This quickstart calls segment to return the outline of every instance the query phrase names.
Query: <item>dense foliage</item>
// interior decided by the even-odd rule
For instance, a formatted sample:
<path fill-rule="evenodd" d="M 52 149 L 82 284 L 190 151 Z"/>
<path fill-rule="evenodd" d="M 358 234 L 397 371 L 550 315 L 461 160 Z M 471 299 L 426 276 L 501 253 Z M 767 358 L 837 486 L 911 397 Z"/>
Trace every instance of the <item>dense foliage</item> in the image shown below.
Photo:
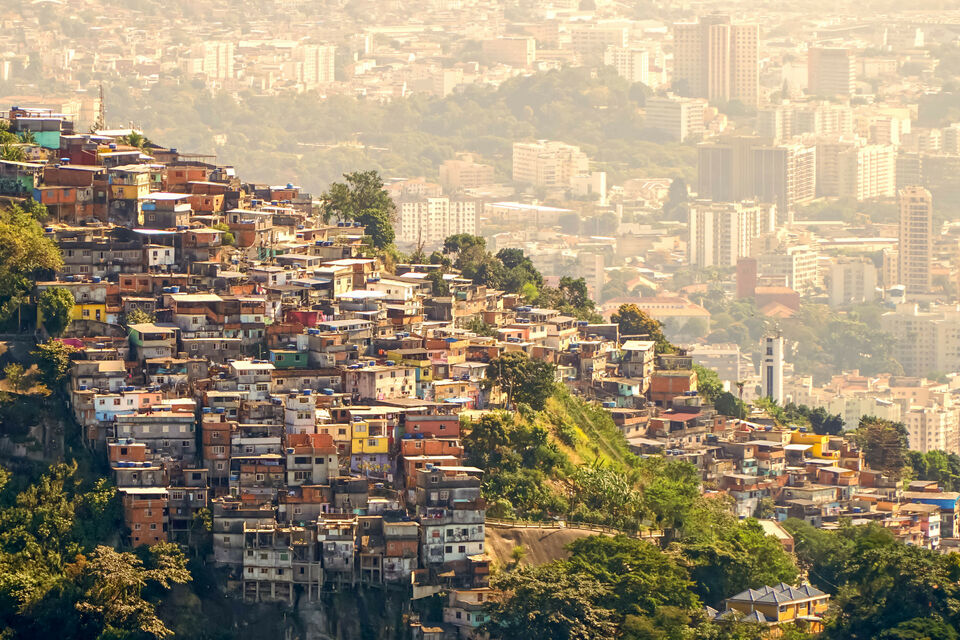
<path fill-rule="evenodd" d="M 879 524 L 856 526 L 845 525 L 836 531 L 823 531 L 799 520 L 788 520 L 785 524 L 794 537 L 799 561 L 809 572 L 811 583 L 833 595 L 833 613 L 823 636 L 831 640 L 865 640 L 869 639 L 898 640 L 926 638 L 944 640 L 955 638 L 960 627 L 960 556 L 954 554 L 942 555 L 932 551 L 903 544 Z"/>
<path fill-rule="evenodd" d="M 0 469 L 0 597 L 0 624 L 4 640 L 56 637 L 71 640 L 106 638 L 162 638 L 172 634 L 157 614 L 147 593 L 157 593 L 190 580 L 185 558 L 176 546 L 165 544 L 132 553 L 114 550 L 121 524 L 117 493 L 105 478 L 89 484 L 80 479 L 76 464 L 57 464 L 32 483 L 19 487 L 5 470 Z"/>
<path fill-rule="evenodd" d="M 62 267 L 62 257 L 59 249 L 52 239 L 45 236 L 40 222 L 46 215 L 46 208 L 29 200 L 24 205 L 13 205 L 0 211 L 0 320 L 5 320 L 14 315 L 20 305 L 26 301 L 38 277 L 49 276 Z"/>
<path fill-rule="evenodd" d="M 326 222 L 334 219 L 341 221 L 358 222 L 363 226 L 374 247 L 383 249 L 391 245 L 395 238 L 393 224 L 395 216 L 395 206 L 393 200 L 384 189 L 382 179 L 376 171 L 371 170 L 344 174 L 345 183 L 333 182 L 321 197 L 321 212 Z"/>
<path fill-rule="evenodd" d="M 420 95 L 387 103 L 335 94 L 324 98 L 313 92 L 296 95 L 267 96 L 242 93 L 235 98 L 223 93 L 211 94 L 188 84 L 163 81 L 142 92 L 119 86 L 106 88 L 112 117 L 121 122 L 134 121 L 175 147 L 216 154 L 220 162 L 236 166 L 241 175 L 257 173 L 265 182 L 280 183 L 294 179 L 314 192 L 356 167 L 372 167 L 387 176 L 436 176 L 439 164 L 463 150 L 478 153 L 495 166 L 498 180 L 508 181 L 513 141 L 532 139 L 555 139 L 581 146 L 601 170 L 606 169 L 616 184 L 629 177 L 694 177 L 696 152 L 694 146 L 662 141 L 645 127 L 640 110 L 647 90 L 641 85 L 632 86 L 608 70 L 593 76 L 589 70 L 571 68 L 511 79 L 496 88 L 476 86 L 441 99 Z"/>
<path fill-rule="evenodd" d="M 618 324 L 621 336 L 633 336 L 655 341 L 657 353 L 672 353 L 674 349 L 673 345 L 667 340 L 662 331 L 662 324 L 645 313 L 635 304 L 623 304 L 611 316 L 611 322 Z"/>

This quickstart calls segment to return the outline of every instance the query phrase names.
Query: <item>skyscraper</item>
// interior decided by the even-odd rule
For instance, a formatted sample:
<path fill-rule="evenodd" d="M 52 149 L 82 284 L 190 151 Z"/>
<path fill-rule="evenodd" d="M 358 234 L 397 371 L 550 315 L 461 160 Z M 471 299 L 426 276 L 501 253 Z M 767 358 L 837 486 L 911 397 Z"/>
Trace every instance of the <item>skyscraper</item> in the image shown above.
<path fill-rule="evenodd" d="M 933 244 L 932 196 L 928 190 L 920 186 L 906 186 L 899 191 L 900 216 L 899 233 L 899 283 L 905 287 L 907 295 L 927 293 L 931 287 L 931 275 Z"/>
<path fill-rule="evenodd" d="M 816 96 L 851 96 L 855 92 L 856 64 L 854 53 L 851 49 L 836 47 L 811 47 L 808 53 L 808 94 Z"/>
<path fill-rule="evenodd" d="M 675 90 L 684 95 L 720 101 L 737 100 L 747 105 L 756 106 L 759 98 L 759 26 L 755 24 L 732 24 L 729 15 L 713 14 L 702 17 L 697 23 L 675 23 L 674 28 L 674 41 L 675 47 L 673 84 Z"/>

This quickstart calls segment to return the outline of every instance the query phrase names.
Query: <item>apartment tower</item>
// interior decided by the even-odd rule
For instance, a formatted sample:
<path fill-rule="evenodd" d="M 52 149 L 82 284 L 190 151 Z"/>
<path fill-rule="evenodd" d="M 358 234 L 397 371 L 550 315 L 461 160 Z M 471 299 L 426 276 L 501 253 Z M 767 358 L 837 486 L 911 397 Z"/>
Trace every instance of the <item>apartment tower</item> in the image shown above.
<path fill-rule="evenodd" d="M 920 294 L 929 292 L 931 285 L 931 277 L 933 242 L 932 196 L 928 190 L 920 186 L 906 186 L 899 191 L 900 218 L 899 231 L 899 283 L 905 287 L 907 294 Z"/>
<path fill-rule="evenodd" d="M 737 100 L 746 105 L 757 106 L 759 97 L 759 26 L 755 24 L 733 24 L 729 15 L 712 14 L 701 18 L 697 23 L 675 23 L 674 28 L 674 89 L 683 95 L 705 98 L 712 101 L 728 101 Z"/>

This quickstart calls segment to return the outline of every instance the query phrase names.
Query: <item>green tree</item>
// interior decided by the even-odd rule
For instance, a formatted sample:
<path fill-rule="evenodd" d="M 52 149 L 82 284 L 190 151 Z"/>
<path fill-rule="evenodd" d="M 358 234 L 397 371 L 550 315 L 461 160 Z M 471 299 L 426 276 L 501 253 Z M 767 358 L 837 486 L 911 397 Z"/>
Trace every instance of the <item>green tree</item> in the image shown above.
<path fill-rule="evenodd" d="M 366 234 L 371 237 L 374 246 L 379 249 L 383 249 L 392 244 L 395 238 L 393 223 L 395 212 L 394 202 L 384 188 L 383 180 L 375 170 L 344 174 L 345 183 L 333 183 L 321 197 L 321 213 L 324 219 L 328 221 L 334 218 L 346 221 L 356 221 L 365 227 Z"/>
<path fill-rule="evenodd" d="M 865 461 L 870 468 L 883 472 L 898 480 L 906 463 L 906 454 L 908 447 L 908 436 L 905 426 L 901 423 L 878 418 L 871 416 L 863 416 L 860 421 L 858 428 L 849 435 L 863 452 Z"/>
<path fill-rule="evenodd" d="M 531 359 L 523 352 L 505 352 L 488 364 L 484 381 L 488 388 L 497 387 L 506 394 L 508 403 L 525 403 L 537 410 L 542 410 L 556 387 L 555 368 L 553 364 Z"/>
<path fill-rule="evenodd" d="M 71 313 L 75 302 L 73 296 L 68 290 L 61 287 L 51 287 L 43 290 L 38 299 L 38 306 L 42 319 L 43 325 L 49 334 L 56 337 L 62 335 L 71 320 Z"/>
<path fill-rule="evenodd" d="M 119 142 L 126 145 L 138 148 L 142 150 L 146 147 L 152 144 L 148 138 L 138 131 L 131 131 L 130 133 L 120 137 Z"/>
<path fill-rule="evenodd" d="M 663 607 L 674 607 L 684 610 L 699 608 L 699 600 L 690 589 L 691 585 L 688 571 L 678 562 L 676 557 L 665 553 L 657 546 L 649 542 L 623 536 L 612 537 L 600 536 L 590 536 L 577 539 L 568 545 L 571 555 L 569 562 L 572 569 L 611 587 L 608 597 L 601 601 L 603 606 L 626 615 L 654 615 Z"/>
<path fill-rule="evenodd" d="M 687 207 L 687 203 L 689 199 L 689 195 L 686 183 L 682 177 L 678 177 L 673 179 L 668 190 L 667 198 L 663 208 L 664 216 L 666 220 L 682 221 L 686 221 Z"/>
<path fill-rule="evenodd" d="M 619 325 L 620 335 L 631 336 L 644 336 L 657 343 L 656 347 L 657 353 L 672 353 L 674 349 L 673 345 L 667 340 L 662 331 L 662 323 L 650 317 L 635 304 L 623 304 L 611 316 L 611 321 Z"/>
<path fill-rule="evenodd" d="M 730 502 L 714 497 L 701 497 L 684 522 L 680 545 L 690 567 L 695 590 L 708 605 L 719 606 L 723 599 L 746 589 L 781 583 L 794 583 L 798 576 L 797 566 L 776 538 L 766 535 L 758 522 L 752 518 L 740 522 L 732 513 Z"/>
<path fill-rule="evenodd" d="M 222 244 L 226 246 L 234 246 L 236 243 L 236 239 L 228 224 L 221 222 L 212 226 L 212 228 L 223 232 L 222 240 Z"/>
<path fill-rule="evenodd" d="M 499 597 L 490 601 L 487 606 L 488 621 L 483 628 L 493 639 L 512 640 L 519 637 L 534 640 L 606 640 L 615 636 L 616 628 L 612 611 L 599 604 L 609 596 L 610 588 L 583 574 L 571 572 L 567 563 L 556 562 L 538 567 L 524 567 L 515 571 L 496 574 L 490 584 L 501 593 Z"/>
<path fill-rule="evenodd" d="M 9 318 L 27 298 L 34 285 L 37 278 L 42 275 L 52 276 L 63 264 L 59 248 L 52 240 L 44 235 L 43 230 L 36 217 L 37 213 L 43 207 L 14 205 L 0 212 L 0 247 L 4 247 L 0 254 L 0 321 Z"/>
<path fill-rule="evenodd" d="M 57 391 L 69 372 L 71 356 L 77 349 L 60 341 L 54 339 L 38 345 L 35 351 L 31 352 L 37 363 L 40 379 L 51 391 Z"/>
<path fill-rule="evenodd" d="M 428 274 L 427 279 L 431 284 L 431 295 L 436 296 L 450 296 L 450 287 L 444 279 L 444 272 L 439 270 L 434 270 Z"/>
<path fill-rule="evenodd" d="M 709 402 L 714 403 L 724 391 L 723 386 L 716 371 L 709 369 L 698 364 L 694 364 L 693 367 L 697 377 L 697 389 L 701 396 Z"/>
<path fill-rule="evenodd" d="M 4 367 L 4 375 L 10 387 L 16 392 L 22 391 L 26 381 L 26 376 L 24 367 L 18 363 L 10 363 Z"/>
<path fill-rule="evenodd" d="M 155 323 L 155 316 L 139 308 L 133 308 L 125 314 L 125 321 L 127 326 L 139 324 Z"/>
<path fill-rule="evenodd" d="M 186 567 L 186 560 L 176 545 L 165 543 L 150 547 L 148 565 L 134 553 L 120 552 L 103 545 L 96 547 L 88 557 L 82 557 L 66 568 L 67 575 L 72 575 L 82 593 L 75 606 L 80 613 L 84 624 L 109 632 L 143 634 L 149 637 L 162 638 L 173 635 L 156 613 L 154 606 L 141 595 L 148 586 L 155 585 L 162 589 L 168 589 L 174 584 L 184 584 L 192 579 Z"/>
<path fill-rule="evenodd" d="M 14 144 L 4 143 L 0 148 L 0 160 L 11 162 L 26 162 L 26 154 L 22 147 Z"/>

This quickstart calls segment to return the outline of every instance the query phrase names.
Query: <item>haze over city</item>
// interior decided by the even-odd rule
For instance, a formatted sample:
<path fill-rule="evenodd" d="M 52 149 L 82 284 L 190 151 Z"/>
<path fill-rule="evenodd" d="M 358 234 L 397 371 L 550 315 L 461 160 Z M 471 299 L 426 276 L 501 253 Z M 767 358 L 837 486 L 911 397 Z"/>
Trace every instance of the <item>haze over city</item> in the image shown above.
<path fill-rule="evenodd" d="M 123 639 L 630 640 L 960 639 L 960 8 L 949 2 L 782 3 L 621 0 L 40 0 L 0 5 L 0 638 Z"/>

